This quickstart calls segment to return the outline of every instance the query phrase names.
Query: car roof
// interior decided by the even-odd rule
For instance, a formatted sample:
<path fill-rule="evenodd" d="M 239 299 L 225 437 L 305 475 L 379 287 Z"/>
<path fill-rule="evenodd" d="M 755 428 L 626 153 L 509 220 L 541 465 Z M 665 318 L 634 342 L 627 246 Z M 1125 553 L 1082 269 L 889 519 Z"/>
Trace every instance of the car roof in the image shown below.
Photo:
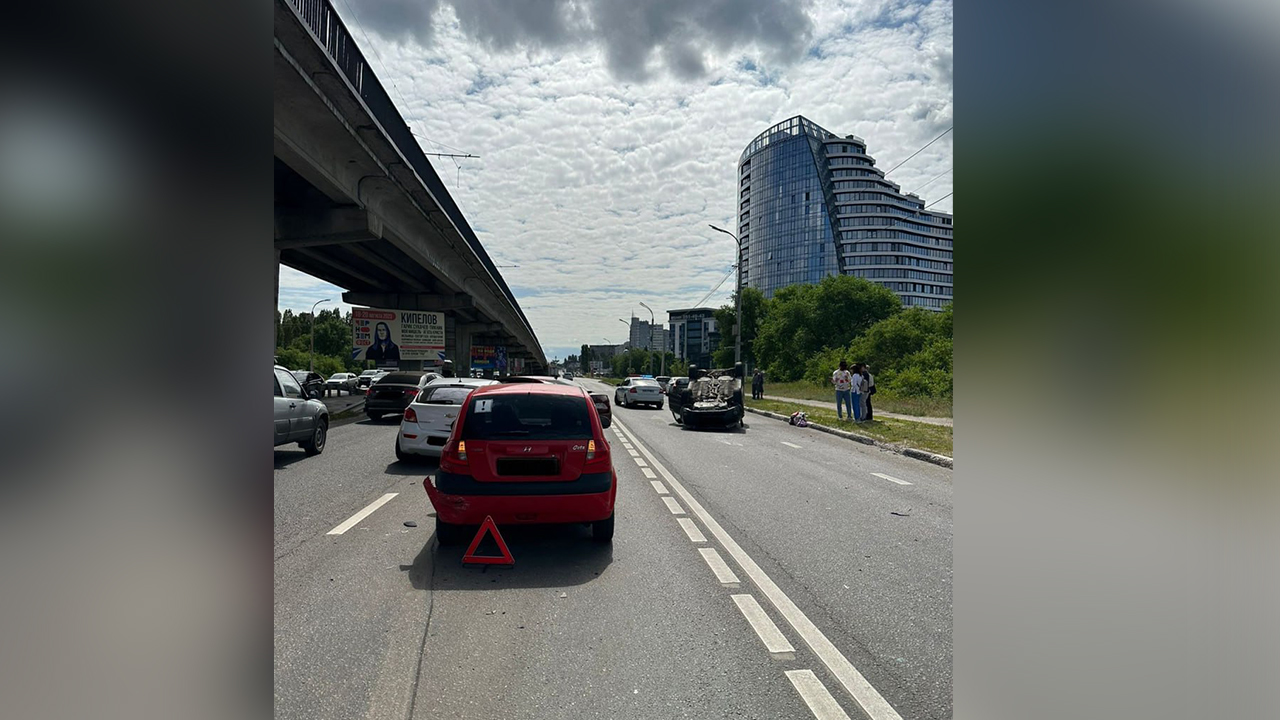
<path fill-rule="evenodd" d="M 531 394 L 529 393 L 583 397 L 587 394 L 581 386 L 571 385 L 534 383 L 524 382 L 526 383 L 499 383 L 483 386 L 477 389 L 473 395 L 512 394 Z"/>
<path fill-rule="evenodd" d="M 492 380 L 481 378 L 462 377 L 454 378 L 441 377 L 429 382 L 427 387 L 455 386 L 482 387 L 497 382 Z"/>

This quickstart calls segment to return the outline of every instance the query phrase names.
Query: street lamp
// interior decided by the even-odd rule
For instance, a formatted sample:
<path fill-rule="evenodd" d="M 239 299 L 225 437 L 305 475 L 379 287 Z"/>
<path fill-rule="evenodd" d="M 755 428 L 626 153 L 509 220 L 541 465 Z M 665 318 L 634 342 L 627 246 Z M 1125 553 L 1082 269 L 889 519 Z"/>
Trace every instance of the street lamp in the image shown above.
<path fill-rule="evenodd" d="M 736 310 L 735 349 L 735 363 L 741 362 L 741 346 L 742 330 L 741 300 L 742 284 L 741 280 L 742 270 L 742 245 L 737 236 L 730 232 L 714 225 L 709 225 L 712 229 L 728 235 L 734 239 L 738 246 L 738 269 L 737 286 L 735 290 Z"/>
<path fill-rule="evenodd" d="M 651 316 L 650 337 L 650 350 L 652 350 L 654 330 L 656 322 L 654 314 L 651 308 L 641 301 L 640 305 L 650 312 Z M 661 364 L 660 375 L 665 375 L 665 352 L 663 352 L 661 358 Z M 650 369 L 652 369 L 651 358 L 650 356 Z"/>
<path fill-rule="evenodd" d="M 311 343 L 309 366 L 309 372 L 314 372 L 314 326 L 316 305 L 317 307 L 319 303 L 332 301 L 329 299 L 322 299 L 313 304 L 311 312 Z"/>

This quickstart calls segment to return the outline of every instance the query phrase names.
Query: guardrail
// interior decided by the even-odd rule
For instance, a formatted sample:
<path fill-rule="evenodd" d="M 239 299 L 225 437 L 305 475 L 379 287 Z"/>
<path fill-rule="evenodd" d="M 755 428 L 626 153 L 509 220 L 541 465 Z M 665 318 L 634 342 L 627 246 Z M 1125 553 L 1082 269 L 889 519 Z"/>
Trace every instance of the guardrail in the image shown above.
<path fill-rule="evenodd" d="M 474 251 L 491 278 L 512 305 L 533 336 L 532 328 L 514 296 L 414 138 L 410 129 L 383 86 L 372 70 L 329 0 L 283 0 L 295 13 L 345 78 L 349 81 L 391 142 L 406 160 L 457 228 L 470 248 Z"/>

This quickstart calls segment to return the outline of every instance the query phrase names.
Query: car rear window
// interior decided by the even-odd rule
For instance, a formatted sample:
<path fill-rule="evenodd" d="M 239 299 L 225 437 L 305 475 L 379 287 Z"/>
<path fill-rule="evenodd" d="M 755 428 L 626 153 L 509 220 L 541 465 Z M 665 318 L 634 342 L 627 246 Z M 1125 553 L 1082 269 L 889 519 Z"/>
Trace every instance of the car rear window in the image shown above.
<path fill-rule="evenodd" d="M 382 384 L 398 384 L 417 385 L 423 377 L 423 373 L 387 373 L 378 382 Z"/>
<path fill-rule="evenodd" d="M 438 404 L 461 405 L 474 388 L 468 387 L 428 387 L 420 397 L 417 402 L 432 404 Z"/>
<path fill-rule="evenodd" d="M 636 379 L 638 380 L 633 380 L 632 384 L 636 386 L 651 386 L 655 387 L 659 385 L 657 382 L 651 379 Z"/>
<path fill-rule="evenodd" d="M 581 397 L 529 393 L 525 394 L 492 394 L 471 399 L 461 437 L 465 440 L 519 439 L 540 440 L 591 438 L 592 432 L 586 401 Z"/>

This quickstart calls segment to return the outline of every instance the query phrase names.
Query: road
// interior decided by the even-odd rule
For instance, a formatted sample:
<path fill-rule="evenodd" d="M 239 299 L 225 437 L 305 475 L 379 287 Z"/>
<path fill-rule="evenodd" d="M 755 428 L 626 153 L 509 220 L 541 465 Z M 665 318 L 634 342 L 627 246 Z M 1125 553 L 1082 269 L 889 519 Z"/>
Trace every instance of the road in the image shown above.
<path fill-rule="evenodd" d="M 592 543 L 587 527 L 503 528 L 516 567 L 481 569 L 461 566 L 462 547 L 439 548 L 422 482 L 436 465 L 395 462 L 393 446 L 397 423 L 361 421 L 332 429 L 325 453 L 312 459 L 288 445 L 275 452 L 275 690 L 277 718 L 308 718 L 945 718 L 951 716 L 951 471 L 768 418 L 749 418 L 747 428 L 730 432 L 687 431 L 673 424 L 669 411 L 615 408 L 609 436 L 619 482 L 616 535 L 611 546 Z M 612 389 L 584 379 L 590 389 Z"/>

